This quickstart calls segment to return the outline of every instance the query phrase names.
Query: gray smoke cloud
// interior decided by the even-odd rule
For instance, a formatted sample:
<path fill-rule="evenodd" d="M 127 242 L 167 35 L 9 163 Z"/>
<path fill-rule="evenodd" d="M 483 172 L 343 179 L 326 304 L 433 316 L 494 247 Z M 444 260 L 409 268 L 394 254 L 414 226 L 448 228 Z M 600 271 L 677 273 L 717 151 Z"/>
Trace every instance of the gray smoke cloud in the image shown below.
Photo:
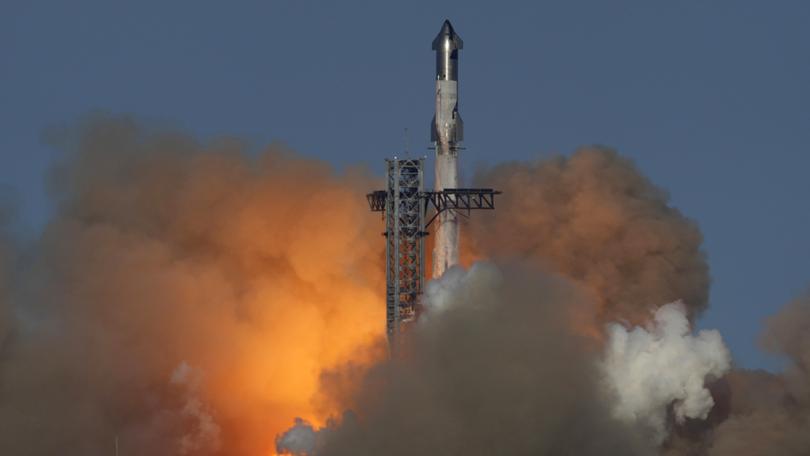
<path fill-rule="evenodd" d="M 751 456 L 765 454 L 776 454 L 788 456 L 806 455 L 810 453 L 810 296 L 806 295 L 789 303 L 777 314 L 768 320 L 762 338 L 763 347 L 788 358 L 788 366 L 783 373 L 777 374 L 761 371 L 738 370 L 727 378 L 728 386 L 725 392 L 728 403 L 728 418 L 718 426 L 703 445 L 709 448 L 709 456 Z"/>
<path fill-rule="evenodd" d="M 709 272 L 698 227 L 669 204 L 667 194 L 642 175 L 630 160 L 605 147 L 586 147 L 567 157 L 504 164 L 480 171 L 476 183 L 502 190 L 497 213 L 476 215 L 475 221 L 467 226 L 467 237 L 478 257 L 523 257 L 583 285 L 600 305 L 596 322 L 623 321 L 645 325 L 656 306 L 666 302 L 682 300 L 691 321 L 708 305 Z M 675 409 L 667 411 L 668 434 L 661 451 L 669 455 L 749 456 L 765 454 L 810 455 L 810 377 L 810 298 L 804 297 L 793 302 L 767 323 L 762 339 L 765 347 L 788 358 L 789 364 L 784 373 L 734 369 L 709 385 L 715 405 L 705 420 L 686 419 L 677 425 Z"/>
<path fill-rule="evenodd" d="M 582 288 L 529 267 L 475 263 L 469 271 L 455 268 L 428 284 L 424 303 L 426 308 L 417 325 L 406 335 L 406 356 L 388 361 L 371 371 L 355 394 L 360 420 L 351 419 L 319 429 L 300 421 L 278 439 L 277 451 L 293 454 L 312 455 L 431 454 L 658 454 L 672 430 L 691 422 L 706 420 L 715 403 L 705 383 L 720 378 L 730 367 L 730 356 L 717 331 L 703 330 L 693 334 L 681 302 L 664 305 L 655 312 L 647 326 L 634 328 L 610 323 L 604 350 L 598 350 L 593 341 L 572 329 L 571 313 L 594 310 L 596 305 Z M 420 438 L 402 440 L 402 432 Z"/>
<path fill-rule="evenodd" d="M 333 428 L 318 456 L 444 454 L 487 455 L 496 454 L 579 455 L 604 454 L 627 455 L 651 454 L 652 449 L 634 429 L 613 418 L 602 384 L 602 373 L 595 361 L 599 355 L 585 338 L 570 331 L 569 309 L 592 306 L 586 294 L 564 280 L 522 267 L 477 263 L 468 271 L 452 271 L 431 288 L 429 317 L 422 319 L 407 337 L 405 356 L 380 364 L 369 373 L 354 400 L 358 420 Z"/>
<path fill-rule="evenodd" d="M 559 156 L 539 161 L 507 163 L 480 172 L 476 179 L 477 185 L 496 188 L 502 191 L 495 213 L 476 214 L 467 228 L 468 238 L 477 254 L 486 258 L 526 258 L 586 286 L 600 304 L 597 319 L 602 322 L 626 320 L 642 324 L 654 309 L 664 303 L 680 300 L 685 303 L 690 319 L 696 317 L 707 304 L 709 283 L 708 266 L 702 248 L 702 236 L 696 224 L 669 204 L 667 193 L 649 181 L 630 160 L 607 148 L 590 147 L 579 150 L 569 157 Z"/>
<path fill-rule="evenodd" d="M 310 423 L 300 418 L 296 418 L 294 426 L 276 439 L 276 448 L 279 453 L 286 453 L 294 455 L 303 455 L 314 454 L 319 436 L 319 431 L 314 428 Z"/>

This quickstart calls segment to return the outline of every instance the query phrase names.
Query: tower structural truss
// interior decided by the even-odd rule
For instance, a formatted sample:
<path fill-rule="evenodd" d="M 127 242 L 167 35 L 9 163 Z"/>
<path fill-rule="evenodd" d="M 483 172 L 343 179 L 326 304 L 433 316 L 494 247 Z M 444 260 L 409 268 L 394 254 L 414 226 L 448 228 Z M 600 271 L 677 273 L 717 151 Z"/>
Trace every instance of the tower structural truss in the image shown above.
<path fill-rule="evenodd" d="M 368 193 L 367 198 L 371 211 L 382 212 L 385 224 L 386 292 L 386 329 L 391 355 L 396 353 L 401 333 L 408 324 L 417 318 L 421 308 L 420 302 L 425 282 L 425 249 L 424 238 L 428 235 L 427 228 L 442 212 L 451 211 L 462 214 L 474 210 L 495 208 L 495 196 L 501 192 L 486 188 L 466 189 L 446 189 L 442 191 L 423 191 L 424 158 L 410 159 L 386 159 L 386 175 L 387 189 Z"/>

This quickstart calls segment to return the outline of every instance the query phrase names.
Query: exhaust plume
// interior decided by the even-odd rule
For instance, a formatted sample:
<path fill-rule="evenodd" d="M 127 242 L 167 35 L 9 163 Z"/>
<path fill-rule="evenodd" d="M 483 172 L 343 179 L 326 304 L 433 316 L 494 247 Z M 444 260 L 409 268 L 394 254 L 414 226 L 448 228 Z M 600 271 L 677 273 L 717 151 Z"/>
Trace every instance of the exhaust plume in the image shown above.
<path fill-rule="evenodd" d="M 652 449 L 628 426 L 612 417 L 606 395 L 601 392 L 601 374 L 595 361 L 598 354 L 588 349 L 587 341 L 568 330 L 567 309 L 589 305 L 588 297 L 565 281 L 521 267 L 477 263 L 469 270 L 446 274 L 432 289 L 430 311 L 407 336 L 406 356 L 381 363 L 371 370 L 354 398 L 358 421 L 331 427 L 318 456 L 444 454 L 486 455 L 495 454 L 560 454 L 583 455 L 598 454 L 647 455 Z"/>
<path fill-rule="evenodd" d="M 320 372 L 350 360 L 361 366 L 375 360 L 383 329 L 383 282 L 377 220 L 368 215 L 363 193 L 375 184 L 358 169 L 339 176 L 323 163 L 302 158 L 276 145 L 250 157 L 240 143 L 230 140 L 203 145 L 182 134 L 150 131 L 126 119 L 101 119 L 89 123 L 77 137 L 64 139 L 72 158 L 53 174 L 52 187 L 58 203 L 57 213 L 37 242 L 13 265 L 17 278 L 2 305 L 7 305 L 6 335 L 0 360 L 0 454 L 110 454 L 117 435 L 122 454 L 257 455 L 273 451 L 275 435 L 283 431 L 294 416 L 301 416 L 316 423 L 337 412 L 315 402 Z"/>
<path fill-rule="evenodd" d="M 733 369 L 724 376 L 729 357 L 715 332 L 692 334 L 688 326 L 706 305 L 709 280 L 698 227 L 669 205 L 666 194 L 643 177 L 630 162 L 607 149 L 590 148 L 542 162 L 505 164 L 479 173 L 481 185 L 504 190 L 497 215 L 478 214 L 465 233 L 473 247 L 462 255 L 486 260 L 467 270 L 453 268 L 427 287 L 425 318 L 412 327 L 401 359 L 384 360 L 384 283 L 379 220 L 369 214 L 363 197 L 373 180 L 359 169 L 336 173 L 321 161 L 305 159 L 277 145 L 252 155 L 238 140 L 202 144 L 182 134 L 149 130 L 127 119 L 96 119 L 62 144 L 71 156 L 50 179 L 58 210 L 38 240 L 15 244 L 0 222 L 0 454 L 109 454 L 118 438 L 122 454 L 256 455 L 277 452 L 326 455 L 403 454 L 591 454 L 709 456 L 769 454 L 804 455 L 810 447 L 810 342 L 810 298 L 799 299 L 769 321 L 763 343 L 791 361 L 784 374 Z M 683 301 L 657 310 L 660 303 Z"/>
<path fill-rule="evenodd" d="M 672 408 L 684 419 L 673 424 L 677 430 L 685 419 L 704 419 L 712 407 L 712 398 L 703 383 L 726 372 L 729 362 L 727 351 L 714 331 L 691 336 L 687 317 L 694 318 L 706 305 L 709 280 L 701 235 L 695 224 L 669 205 L 667 195 L 642 176 L 631 162 L 604 148 L 578 150 L 571 158 L 558 157 L 545 162 L 507 164 L 480 173 L 477 180 L 485 186 L 504 190 L 497 213 L 469 225 L 469 235 L 474 247 L 467 257 L 512 259 L 520 257 L 577 283 L 562 288 L 576 289 L 577 299 L 557 300 L 546 295 L 559 293 L 561 279 L 543 279 L 534 291 L 516 298 L 503 290 L 526 287 L 544 274 L 520 274 L 502 289 L 476 272 L 451 269 L 427 286 L 425 300 L 427 310 L 413 334 L 412 357 L 376 367 L 351 400 L 364 424 L 337 427 L 322 454 L 370 454 L 401 445 L 403 453 L 427 452 L 449 454 L 480 452 L 554 454 L 567 450 L 574 454 L 590 454 L 572 442 L 560 444 L 560 438 L 544 434 L 543 425 L 525 434 L 511 434 L 499 439 L 482 429 L 495 423 L 511 423 L 508 413 L 499 410 L 479 423 L 465 423 L 466 413 L 451 407 L 479 410 L 481 403 L 508 404 L 487 387 L 453 400 L 456 390 L 433 391 L 441 385 L 475 384 L 480 379 L 488 385 L 508 385 L 511 381 L 500 377 L 487 383 L 478 372 L 523 372 L 538 368 L 554 372 L 564 384 L 585 384 L 586 397 L 597 406 L 584 419 L 624 430 L 614 435 L 626 445 L 618 454 L 651 454 L 667 435 L 666 416 Z M 658 394 L 642 405 L 630 390 L 614 385 L 620 376 L 604 366 L 643 366 L 645 349 L 684 357 L 703 369 L 697 373 L 671 366 L 668 372 L 636 375 Z M 516 319 L 503 327 L 522 325 L 518 321 L 543 321 L 535 332 L 554 336 L 542 344 L 517 329 L 506 340 L 520 339 L 522 348 L 512 347 L 494 357 L 489 346 L 503 346 L 497 319 L 491 318 L 480 326 L 470 325 L 463 313 L 480 311 L 477 302 L 486 301 Z M 601 359 L 591 337 L 584 340 L 575 334 L 593 335 L 611 320 L 649 326 L 647 346 L 637 337 L 625 337 L 625 345 L 615 341 L 622 326 L 612 326 L 610 362 Z M 532 318 L 510 306 L 533 300 L 553 308 L 553 318 Z M 411 435 L 453 435 L 451 442 L 432 437 L 419 448 L 400 440 L 401 434 L 388 435 L 385 430 L 408 429 Z M 521 359 L 520 350 L 537 350 L 538 365 L 501 368 L 501 359 Z M 591 374 L 573 373 L 548 364 L 548 359 L 578 359 Z M 481 369 L 466 368 L 467 376 L 456 375 L 447 360 L 474 364 Z M 571 349 L 576 355 L 554 353 L 561 340 L 576 341 Z M 682 304 L 664 307 L 657 325 L 652 317 L 659 304 L 682 299 Z M 644 415 L 630 421 L 626 416 L 631 405 L 644 406 Z M 534 390 L 523 383 L 510 389 L 532 397 Z M 531 448 L 492 447 L 505 439 Z M 441 352 L 442 345 L 464 347 L 450 356 Z M 578 403 L 551 403 L 580 410 Z M 490 342 L 479 354 L 479 337 Z M 600 436 L 577 428 L 570 433 Z M 444 425 L 449 416 L 464 423 Z M 463 310 L 455 310 L 452 303 L 464 301 Z M 417 395 L 427 394 L 433 399 L 420 402 Z M 428 430 L 412 422 L 431 423 Z M 407 404 L 398 404 L 399 397 L 407 397 Z M 471 436 L 460 432 L 456 427 L 468 429 Z M 460 327 L 455 333 L 443 326 Z M 429 332 L 434 325 L 444 329 Z M 544 405 L 540 409 L 557 411 Z M 550 428 L 564 426 L 555 422 Z"/>
<path fill-rule="evenodd" d="M 669 435 L 667 416 L 671 410 L 678 426 L 688 420 L 705 420 L 715 403 L 704 382 L 721 377 L 729 368 L 730 357 L 717 331 L 702 331 L 692 336 L 682 303 L 671 303 L 658 309 L 647 327 L 629 330 L 618 324 L 609 324 L 607 345 L 603 354 L 593 350 L 591 341 L 572 330 L 569 311 L 595 309 L 587 293 L 561 279 L 525 267 L 475 263 L 469 271 L 453 267 L 441 279 L 430 282 L 425 297 L 426 312 L 408 335 L 407 356 L 382 363 L 371 370 L 353 399 L 361 422 L 350 419 L 320 430 L 300 421 L 279 439 L 278 450 L 296 454 L 323 456 L 390 454 L 654 454 Z M 301 435 L 297 445 L 288 445 Z"/>
<path fill-rule="evenodd" d="M 810 450 L 810 367 L 810 296 L 806 295 L 791 302 L 767 322 L 761 341 L 765 348 L 787 357 L 788 365 L 784 373 L 774 374 L 763 371 L 737 370 L 727 377 L 727 388 L 728 416 L 701 444 L 710 448 L 708 452 L 709 456 L 751 456 L 765 454 L 776 454 L 788 456 L 806 455 Z"/>
<path fill-rule="evenodd" d="M 669 204 L 667 194 L 642 175 L 630 160 L 607 148 L 591 147 L 578 150 L 570 158 L 561 156 L 529 163 L 508 163 L 480 172 L 476 179 L 481 187 L 491 187 L 504 191 L 499 199 L 497 214 L 476 214 L 476 220 L 467 227 L 476 256 L 487 258 L 527 258 L 555 272 L 585 285 L 600 306 L 596 318 L 598 326 L 609 321 L 628 321 L 637 325 L 646 322 L 654 309 L 663 303 L 682 300 L 690 319 L 694 319 L 707 305 L 709 283 L 708 266 L 701 247 L 702 237 L 696 225 Z"/>

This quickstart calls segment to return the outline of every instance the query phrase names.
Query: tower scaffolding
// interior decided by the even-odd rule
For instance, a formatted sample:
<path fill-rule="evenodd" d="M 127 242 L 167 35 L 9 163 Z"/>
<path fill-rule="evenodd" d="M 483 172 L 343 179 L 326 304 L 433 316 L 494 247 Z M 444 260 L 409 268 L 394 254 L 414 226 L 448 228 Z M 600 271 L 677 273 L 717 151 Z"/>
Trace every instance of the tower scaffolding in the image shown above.
<path fill-rule="evenodd" d="M 367 197 L 371 212 L 382 212 L 385 224 L 386 292 L 386 329 L 391 355 L 396 353 L 400 334 L 408 324 L 417 318 L 421 308 L 420 300 L 425 285 L 424 238 L 428 235 L 427 228 L 443 211 L 469 212 L 473 210 L 495 208 L 495 196 L 501 192 L 487 188 L 465 189 L 446 189 L 442 191 L 423 191 L 424 158 L 410 159 L 386 159 L 387 189 L 369 193 Z"/>

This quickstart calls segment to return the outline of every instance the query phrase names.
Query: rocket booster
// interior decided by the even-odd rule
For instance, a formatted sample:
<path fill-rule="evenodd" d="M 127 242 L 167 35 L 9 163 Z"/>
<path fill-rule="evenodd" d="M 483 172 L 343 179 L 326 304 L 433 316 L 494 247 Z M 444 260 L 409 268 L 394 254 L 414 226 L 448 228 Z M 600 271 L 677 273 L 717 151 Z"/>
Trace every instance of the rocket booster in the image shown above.
<path fill-rule="evenodd" d="M 460 144 L 463 139 L 463 123 L 458 110 L 458 74 L 459 52 L 463 47 L 463 41 L 455 32 L 450 22 L 446 20 L 432 44 L 432 48 L 436 53 L 436 84 L 435 113 L 431 126 L 431 140 L 435 145 L 436 154 L 435 167 L 435 191 L 458 188 L 458 168 L 457 161 Z M 447 210 L 438 215 L 433 258 L 433 278 L 439 277 L 449 268 L 458 263 L 458 232 L 458 216 L 453 210 Z"/>

